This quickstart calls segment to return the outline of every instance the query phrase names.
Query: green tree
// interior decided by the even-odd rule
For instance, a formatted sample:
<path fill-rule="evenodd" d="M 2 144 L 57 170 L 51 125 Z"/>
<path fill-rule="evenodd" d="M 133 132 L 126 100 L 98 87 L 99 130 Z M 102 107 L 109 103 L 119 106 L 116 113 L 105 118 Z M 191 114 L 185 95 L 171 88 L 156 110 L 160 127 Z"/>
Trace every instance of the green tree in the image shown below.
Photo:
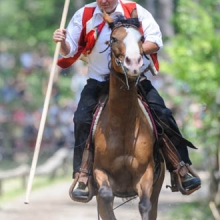
<path fill-rule="evenodd" d="M 28 92 L 33 93 L 35 97 L 35 102 L 28 103 L 34 107 L 42 105 L 44 96 L 42 93 L 42 84 L 48 77 L 48 73 L 41 67 L 42 63 L 35 67 L 30 75 L 21 75 L 21 68 L 20 55 L 23 53 L 34 53 L 37 57 L 37 59 L 47 57 L 53 57 L 55 46 L 55 44 L 52 40 L 52 35 L 55 29 L 59 28 L 64 4 L 65 1 L 55 0 L 45 1 L 41 0 L 37 1 L 33 0 L 21 0 L 17 1 L 9 0 L 1 0 L 0 5 L 0 47 L 0 53 L 5 57 L 8 55 L 13 60 L 12 65 L 6 65 L 5 63 L 1 63 L 0 68 L 1 79 L 0 80 L 0 87 L 2 87 L 9 78 L 25 78 Z M 67 21 L 68 22 L 76 8 L 73 0 L 70 3 Z M 60 83 L 63 87 L 65 81 L 67 81 L 69 89 L 69 80 L 67 80 L 63 77 L 60 77 Z M 71 92 L 66 90 L 66 88 L 61 87 L 61 91 L 66 95 L 70 96 Z"/>
<path fill-rule="evenodd" d="M 171 62 L 163 62 L 162 69 L 171 74 L 176 78 L 185 83 L 189 86 L 189 96 L 196 97 L 197 101 L 206 105 L 206 110 L 203 122 L 204 124 L 202 129 L 198 133 L 199 135 L 195 138 L 199 139 L 204 149 L 208 154 L 205 159 L 207 164 L 212 164 L 211 171 L 212 176 L 211 199 L 216 201 L 217 206 L 220 208 L 220 201 L 216 199 L 220 197 L 220 193 L 218 190 L 219 177 L 214 173 L 219 172 L 220 153 L 218 153 L 220 150 L 220 110 L 219 94 L 220 84 L 219 76 L 220 70 L 220 32 L 220 16 L 219 9 L 220 3 L 216 0 L 202 0 L 198 1 L 184 0 L 179 0 L 179 3 L 176 15 L 174 20 L 177 34 L 167 42 L 166 51 L 169 55 Z"/>

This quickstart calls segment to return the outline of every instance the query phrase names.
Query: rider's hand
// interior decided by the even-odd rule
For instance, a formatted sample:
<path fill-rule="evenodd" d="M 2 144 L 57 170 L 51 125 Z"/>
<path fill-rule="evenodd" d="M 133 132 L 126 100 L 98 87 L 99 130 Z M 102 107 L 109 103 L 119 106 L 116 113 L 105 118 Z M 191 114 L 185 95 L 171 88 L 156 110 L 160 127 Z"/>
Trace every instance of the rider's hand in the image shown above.
<path fill-rule="evenodd" d="M 70 47 L 68 42 L 66 42 L 66 30 L 64 29 L 57 29 L 53 34 L 53 40 L 55 43 L 59 42 L 61 43 L 60 52 L 61 55 L 66 56 L 68 53 L 69 55 L 70 49 Z"/>
<path fill-rule="evenodd" d="M 65 43 L 66 35 L 66 30 L 64 29 L 57 29 L 53 34 L 53 40 L 56 44 L 58 42 Z"/>

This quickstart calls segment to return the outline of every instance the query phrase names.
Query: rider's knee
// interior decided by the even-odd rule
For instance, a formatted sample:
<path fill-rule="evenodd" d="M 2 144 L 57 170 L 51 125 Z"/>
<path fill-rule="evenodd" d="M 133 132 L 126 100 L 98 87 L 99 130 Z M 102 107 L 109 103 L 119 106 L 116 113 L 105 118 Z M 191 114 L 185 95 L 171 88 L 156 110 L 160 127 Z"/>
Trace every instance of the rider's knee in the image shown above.
<path fill-rule="evenodd" d="M 173 111 L 172 113 L 171 109 L 167 108 L 163 107 L 165 108 L 161 108 L 160 111 L 156 111 L 157 113 L 157 117 L 158 115 L 159 119 L 166 122 L 167 120 L 168 122 L 170 118 L 173 118 Z"/>
<path fill-rule="evenodd" d="M 75 125 L 91 124 L 92 120 L 92 113 L 84 111 L 76 111 L 74 114 L 74 116 L 73 121 Z"/>

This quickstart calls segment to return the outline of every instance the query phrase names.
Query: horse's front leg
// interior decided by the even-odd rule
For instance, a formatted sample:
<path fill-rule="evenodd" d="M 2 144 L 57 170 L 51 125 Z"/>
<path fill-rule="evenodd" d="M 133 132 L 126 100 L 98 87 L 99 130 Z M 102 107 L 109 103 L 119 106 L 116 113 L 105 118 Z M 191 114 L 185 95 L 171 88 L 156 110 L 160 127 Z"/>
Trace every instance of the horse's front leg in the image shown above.
<path fill-rule="evenodd" d="M 152 192 L 153 184 L 153 170 L 152 166 L 148 166 L 147 170 L 146 171 L 137 184 L 137 191 L 140 199 L 139 206 L 139 211 L 143 220 L 149 220 L 149 216 L 149 212 L 151 209 L 151 202 L 150 200 Z M 150 220 L 154 220 L 152 219 L 150 219 Z"/>
<path fill-rule="evenodd" d="M 108 176 L 104 171 L 97 169 L 95 169 L 94 172 L 94 177 L 98 185 L 98 193 L 97 197 L 98 211 L 102 219 L 103 220 L 116 220 L 113 210 L 113 202 L 114 198 L 113 194 L 109 181 Z"/>

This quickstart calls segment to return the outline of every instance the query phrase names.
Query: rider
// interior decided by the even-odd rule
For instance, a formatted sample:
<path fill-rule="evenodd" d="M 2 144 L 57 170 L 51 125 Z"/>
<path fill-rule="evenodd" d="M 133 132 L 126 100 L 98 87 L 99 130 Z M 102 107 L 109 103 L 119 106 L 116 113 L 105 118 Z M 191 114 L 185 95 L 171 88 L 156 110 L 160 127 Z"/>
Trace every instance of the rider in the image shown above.
<path fill-rule="evenodd" d="M 110 49 L 106 50 L 106 42 L 109 40 L 111 31 L 107 24 L 104 24 L 94 45 L 87 54 L 88 62 L 88 74 L 89 78 L 81 94 L 81 97 L 76 111 L 74 115 L 75 137 L 75 142 L 73 166 L 73 179 L 77 173 L 79 173 L 82 160 L 83 151 L 85 147 L 85 143 L 90 132 L 91 122 L 92 124 L 93 111 L 98 102 L 100 92 L 107 82 L 105 80 L 105 76 L 109 74 L 109 57 Z M 83 28 L 82 21 L 86 13 L 84 15 L 85 5 L 75 13 L 68 25 L 67 29 L 58 29 L 54 31 L 53 38 L 54 42 L 61 42 L 60 54 L 65 58 L 75 57 L 78 58 L 81 53 L 79 43 L 82 37 Z M 156 53 L 163 46 L 161 33 L 158 25 L 150 13 L 138 4 L 136 4 L 137 11 L 139 20 L 141 21 L 145 40 L 143 44 L 143 49 L 146 54 Z M 171 110 L 166 107 L 164 101 L 152 84 L 146 77 L 140 82 L 143 89 L 150 108 L 154 110 L 160 120 L 165 123 L 181 137 L 182 137 L 174 118 L 173 118 Z M 87 7 L 91 7 L 95 10 L 92 13 L 92 18 L 86 24 L 86 29 L 93 28 L 103 22 L 103 10 L 114 18 L 116 15 L 125 14 L 124 3 L 119 0 L 97 0 L 95 2 L 85 6 Z M 185 189 L 194 189 L 201 185 L 200 178 L 187 174 L 181 177 L 182 185 Z M 189 158 L 187 146 L 184 142 L 174 140 L 173 142 L 181 158 L 181 160 L 190 165 L 192 164 Z M 82 177 L 82 181 L 79 180 L 78 187 L 73 191 L 73 195 L 77 197 L 88 195 L 88 188 Z M 88 174 L 84 173 L 82 174 L 86 176 Z M 172 140 L 172 137 L 168 137 Z"/>

